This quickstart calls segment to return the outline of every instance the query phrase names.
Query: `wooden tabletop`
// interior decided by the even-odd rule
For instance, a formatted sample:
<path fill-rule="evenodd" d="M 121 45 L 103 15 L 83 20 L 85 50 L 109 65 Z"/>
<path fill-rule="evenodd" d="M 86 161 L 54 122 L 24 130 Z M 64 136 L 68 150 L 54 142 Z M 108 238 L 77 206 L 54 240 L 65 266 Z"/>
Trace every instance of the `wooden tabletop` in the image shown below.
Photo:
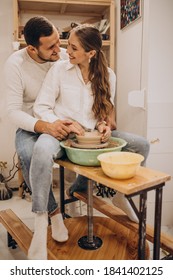
<path fill-rule="evenodd" d="M 133 178 L 124 180 L 119 180 L 110 178 L 106 175 L 103 172 L 101 167 L 95 167 L 81 166 L 73 163 L 66 159 L 62 160 L 56 160 L 55 162 L 61 166 L 62 166 L 76 173 L 84 176 L 95 181 L 95 182 L 99 183 L 116 190 L 124 194 L 129 195 L 137 193 L 143 190 L 149 189 L 158 185 L 166 182 L 170 180 L 171 176 L 162 172 L 154 170 L 144 167 L 140 167 L 136 174 Z"/>

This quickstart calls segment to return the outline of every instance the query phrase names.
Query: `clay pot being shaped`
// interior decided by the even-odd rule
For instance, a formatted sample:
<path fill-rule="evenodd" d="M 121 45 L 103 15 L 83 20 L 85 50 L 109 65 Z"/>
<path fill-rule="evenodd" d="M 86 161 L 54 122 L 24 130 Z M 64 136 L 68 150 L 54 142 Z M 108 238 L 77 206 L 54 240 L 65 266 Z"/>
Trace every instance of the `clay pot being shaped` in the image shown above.
<path fill-rule="evenodd" d="M 88 132 L 89 131 L 85 131 L 84 135 L 80 136 L 82 135 L 76 135 L 77 142 L 81 145 L 85 145 L 87 144 L 89 145 L 94 144 L 92 145 L 97 145 L 101 143 L 101 140 L 102 134 L 96 130 L 95 130 Z"/>

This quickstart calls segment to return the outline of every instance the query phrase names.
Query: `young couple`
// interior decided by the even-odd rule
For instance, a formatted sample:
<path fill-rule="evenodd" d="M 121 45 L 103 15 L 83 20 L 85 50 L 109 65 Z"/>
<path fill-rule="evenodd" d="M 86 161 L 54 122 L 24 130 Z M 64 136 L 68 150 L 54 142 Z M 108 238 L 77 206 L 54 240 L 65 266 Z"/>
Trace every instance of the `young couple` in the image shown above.
<path fill-rule="evenodd" d="M 99 31 L 94 27 L 87 25 L 78 26 L 71 31 L 68 40 L 67 50 L 61 49 L 60 44 L 59 33 L 53 24 L 44 17 L 34 17 L 27 22 L 24 29 L 24 34 L 27 47 L 12 54 L 8 59 L 5 66 L 8 116 L 18 128 L 16 132 L 16 150 L 19 157 L 23 175 L 26 183 L 32 191 L 32 210 L 35 214 L 34 233 L 28 253 L 28 259 L 47 259 L 47 236 L 48 216 L 50 217 L 52 234 L 52 238 L 59 242 L 64 242 L 68 240 L 68 231 L 64 224 L 63 219 L 51 188 L 53 163 L 55 159 L 62 157 L 63 151 L 60 146 L 60 141 L 66 139 L 70 133 L 83 134 L 83 126 L 92 129 L 96 128 L 103 133 L 103 142 L 107 140 L 110 135 L 125 139 L 127 144 L 124 150 L 136 152 L 143 155 L 146 161 L 149 151 L 149 144 L 143 137 L 116 130 L 114 102 L 116 83 L 116 77 L 114 73 L 107 65 L 106 59 L 102 49 L 102 41 Z M 113 200 L 113 204 L 125 211 L 131 220 L 139 222 L 127 199 L 121 194 L 117 192 Z M 71 196 L 75 190 L 85 191 L 87 187 L 87 178 L 79 175 L 68 191 Z"/>

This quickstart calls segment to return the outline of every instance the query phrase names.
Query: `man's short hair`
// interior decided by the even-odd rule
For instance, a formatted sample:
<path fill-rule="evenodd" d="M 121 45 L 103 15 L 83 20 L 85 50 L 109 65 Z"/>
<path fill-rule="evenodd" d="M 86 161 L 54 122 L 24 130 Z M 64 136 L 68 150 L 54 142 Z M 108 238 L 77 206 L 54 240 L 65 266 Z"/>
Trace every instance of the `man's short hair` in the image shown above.
<path fill-rule="evenodd" d="M 24 28 L 24 35 L 27 45 L 31 45 L 35 47 L 39 47 L 40 43 L 39 39 L 41 38 L 39 37 L 50 36 L 53 32 L 53 24 L 46 18 L 41 16 L 37 16 L 30 19 L 26 24 Z"/>

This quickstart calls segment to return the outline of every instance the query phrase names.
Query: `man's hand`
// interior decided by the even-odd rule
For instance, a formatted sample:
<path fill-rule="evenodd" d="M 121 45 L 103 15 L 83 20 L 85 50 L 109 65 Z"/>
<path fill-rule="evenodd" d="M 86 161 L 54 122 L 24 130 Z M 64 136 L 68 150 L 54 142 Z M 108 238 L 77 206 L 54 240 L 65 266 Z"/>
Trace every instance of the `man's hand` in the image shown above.
<path fill-rule="evenodd" d="M 46 133 L 54 137 L 60 141 L 66 139 L 70 133 L 74 133 L 80 135 L 81 135 L 84 133 L 84 129 L 83 128 L 78 122 L 71 120 L 56 120 L 55 122 L 51 123 L 40 120 L 39 119 L 35 125 L 35 131 L 41 133 Z"/>
<path fill-rule="evenodd" d="M 69 135 L 70 133 L 74 133 L 80 135 L 84 134 L 84 130 L 80 124 L 78 122 L 69 120 L 58 120 L 53 123 L 49 125 L 49 134 L 50 134 L 60 141 L 66 139 Z"/>
<path fill-rule="evenodd" d="M 73 123 L 69 125 L 70 130 L 71 128 L 71 133 L 74 133 L 78 135 L 84 135 L 85 131 L 85 130 L 78 122 L 74 121 L 71 122 Z"/>
<path fill-rule="evenodd" d="M 52 123 L 47 123 L 46 130 L 43 132 L 49 134 L 57 139 L 61 141 L 62 140 L 66 139 L 68 135 L 69 135 L 71 131 L 70 126 L 72 123 L 72 121 L 68 120 L 58 120 Z"/>

